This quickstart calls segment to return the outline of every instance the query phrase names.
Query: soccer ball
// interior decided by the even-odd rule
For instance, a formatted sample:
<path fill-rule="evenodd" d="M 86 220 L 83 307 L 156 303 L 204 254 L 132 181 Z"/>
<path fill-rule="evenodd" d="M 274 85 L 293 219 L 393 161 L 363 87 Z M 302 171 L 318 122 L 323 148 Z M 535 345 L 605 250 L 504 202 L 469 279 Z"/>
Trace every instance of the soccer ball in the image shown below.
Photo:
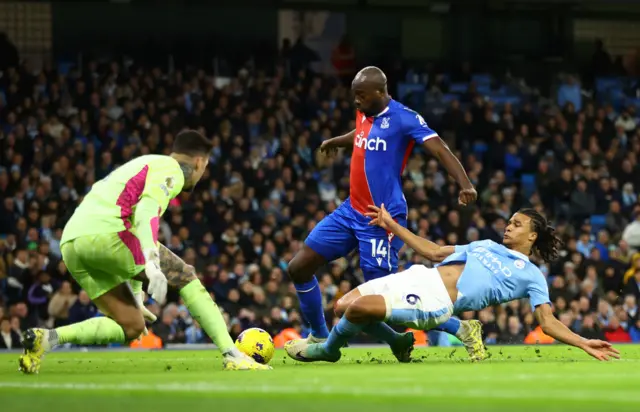
<path fill-rule="evenodd" d="M 275 349 L 274 343 L 272 337 L 264 330 L 257 328 L 251 328 L 242 332 L 238 337 L 235 344 L 238 349 L 259 363 L 264 364 L 268 364 L 274 355 Z"/>

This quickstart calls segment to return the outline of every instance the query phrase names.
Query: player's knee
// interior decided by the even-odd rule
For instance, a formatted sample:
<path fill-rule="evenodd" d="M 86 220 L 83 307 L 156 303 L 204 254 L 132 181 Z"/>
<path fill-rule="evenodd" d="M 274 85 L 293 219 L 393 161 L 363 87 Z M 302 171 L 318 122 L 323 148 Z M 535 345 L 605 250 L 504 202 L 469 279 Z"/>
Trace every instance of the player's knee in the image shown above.
<path fill-rule="evenodd" d="M 347 300 L 343 298 L 340 299 L 334 303 L 334 308 L 333 306 L 334 314 L 338 317 L 342 317 L 345 313 L 349 305 Z"/>
<path fill-rule="evenodd" d="M 344 313 L 348 320 L 355 323 L 359 323 L 370 320 L 373 314 L 371 306 L 368 302 L 367 297 L 359 297 L 351 302 L 345 310 Z"/>
<path fill-rule="evenodd" d="M 132 341 L 138 339 L 144 331 L 145 327 L 145 323 L 142 315 L 138 316 L 135 316 L 120 324 L 124 332 L 126 341 Z"/>
<path fill-rule="evenodd" d="M 309 268 L 309 263 L 305 261 L 305 256 L 304 258 L 303 252 L 299 252 L 290 262 L 287 268 L 287 273 L 290 279 L 295 283 L 302 283 L 307 282 L 311 280 L 314 274 L 315 270 Z"/>

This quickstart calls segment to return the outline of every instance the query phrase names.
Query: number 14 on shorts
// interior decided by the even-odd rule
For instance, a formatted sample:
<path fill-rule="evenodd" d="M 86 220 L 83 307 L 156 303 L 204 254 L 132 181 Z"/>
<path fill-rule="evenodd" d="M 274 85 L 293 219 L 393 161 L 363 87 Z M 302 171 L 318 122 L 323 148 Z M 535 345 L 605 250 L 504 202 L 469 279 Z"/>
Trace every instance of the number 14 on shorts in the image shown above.
<path fill-rule="evenodd" d="M 386 259 L 388 251 L 385 245 L 385 239 L 369 239 L 372 246 L 371 252 L 371 256 L 376 259 L 379 266 L 381 266 L 383 260 Z"/>

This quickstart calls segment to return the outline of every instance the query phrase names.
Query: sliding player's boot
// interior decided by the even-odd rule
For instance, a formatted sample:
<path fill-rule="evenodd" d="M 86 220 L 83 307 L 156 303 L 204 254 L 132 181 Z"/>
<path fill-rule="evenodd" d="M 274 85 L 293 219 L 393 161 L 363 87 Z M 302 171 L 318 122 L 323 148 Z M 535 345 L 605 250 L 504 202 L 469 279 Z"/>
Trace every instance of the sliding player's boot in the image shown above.
<path fill-rule="evenodd" d="M 50 351 L 55 345 L 57 338 L 55 331 L 51 331 L 46 329 L 35 329 L 29 329 L 23 333 L 22 340 L 22 345 L 24 349 L 23 355 L 19 359 L 19 371 L 20 371 L 26 374 L 38 374 L 42 360 L 46 352 Z"/>
<path fill-rule="evenodd" d="M 309 334 L 307 338 L 301 340 L 306 342 L 308 344 L 323 343 L 328 339 L 324 338 L 317 338 L 315 337 L 311 334 Z"/>
<path fill-rule="evenodd" d="M 468 321 L 461 321 L 460 329 L 456 335 L 464 345 L 472 362 L 482 361 L 488 358 L 488 354 L 484 345 L 482 337 L 482 325 L 480 321 L 476 320 L 472 320 Z"/>
<path fill-rule="evenodd" d="M 223 355 L 223 369 L 228 371 L 231 370 L 271 370 L 272 368 L 268 365 L 261 364 L 257 362 L 253 359 L 245 354 L 239 351 L 232 351 Z"/>
<path fill-rule="evenodd" d="M 391 346 L 392 352 L 399 362 L 404 363 L 409 363 L 411 360 L 411 355 L 414 348 L 415 339 L 413 332 L 408 332 L 401 334 Z"/>
<path fill-rule="evenodd" d="M 341 352 L 331 353 L 326 351 L 322 343 L 309 344 L 303 339 L 289 341 L 285 345 L 285 350 L 292 359 L 302 362 L 315 362 L 319 361 L 336 362 L 341 359 Z"/>

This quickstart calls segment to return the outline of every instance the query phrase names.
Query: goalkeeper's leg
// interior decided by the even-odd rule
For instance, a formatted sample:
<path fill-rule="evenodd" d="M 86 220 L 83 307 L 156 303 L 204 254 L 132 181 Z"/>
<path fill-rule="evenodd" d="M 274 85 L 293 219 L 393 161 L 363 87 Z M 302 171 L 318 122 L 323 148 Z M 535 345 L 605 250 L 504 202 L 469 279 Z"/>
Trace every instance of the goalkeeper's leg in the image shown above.
<path fill-rule="evenodd" d="M 113 343 L 122 344 L 137 339 L 144 330 L 145 326 L 142 314 L 127 283 L 123 283 L 94 299 L 94 302 L 103 313 L 109 314 L 110 317 L 98 317 L 70 325 L 50 330 L 46 329 L 29 329 L 23 335 L 24 354 L 20 358 L 20 370 L 25 373 L 37 373 L 44 355 L 58 345 L 68 343 L 79 345 L 103 345 Z"/>
<path fill-rule="evenodd" d="M 197 277 L 194 267 L 187 264 L 163 245 L 160 245 L 159 250 L 161 271 L 167 276 L 168 285 L 178 289 L 182 298 L 190 313 L 220 350 L 224 358 L 224 368 L 228 370 L 243 369 L 271 369 L 267 366 L 259 364 L 238 350 L 228 332 L 226 324 L 218 307 Z"/>

